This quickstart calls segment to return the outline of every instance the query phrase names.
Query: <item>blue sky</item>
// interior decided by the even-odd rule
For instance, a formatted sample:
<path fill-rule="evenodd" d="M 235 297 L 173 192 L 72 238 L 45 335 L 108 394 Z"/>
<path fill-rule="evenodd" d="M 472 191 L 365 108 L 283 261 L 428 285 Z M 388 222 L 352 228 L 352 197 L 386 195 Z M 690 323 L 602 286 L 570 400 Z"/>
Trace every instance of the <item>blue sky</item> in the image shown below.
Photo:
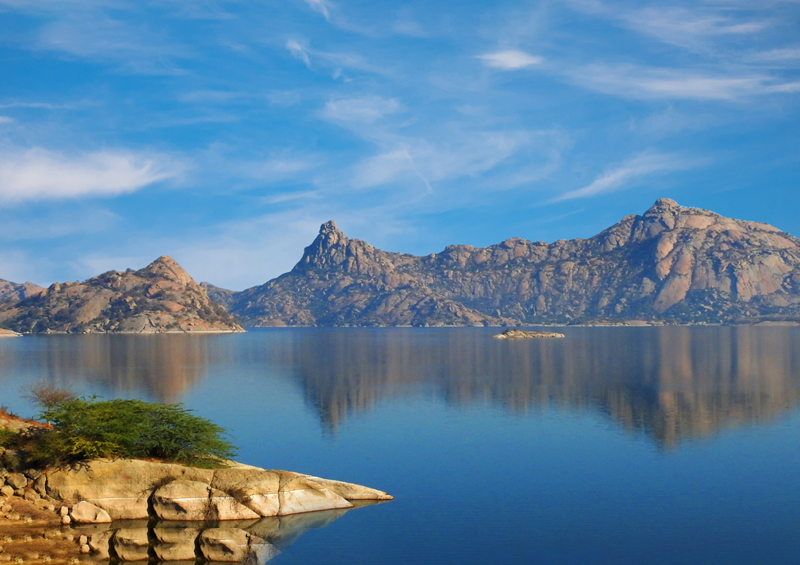
<path fill-rule="evenodd" d="M 0 278 L 41 284 L 86 278 L 110 269 L 140 268 L 163 253 L 176 258 L 195 278 L 237 290 L 261 283 L 292 268 L 325 220 L 334 219 L 347 234 L 388 250 L 428 254 L 455 242 L 483 246 L 514 237 L 546 241 L 591 236 L 630 213 L 643 213 L 658 196 L 743 219 L 763 221 L 800 236 L 800 3 L 796 0 L 712 0 L 641 2 L 607 0 L 384 2 L 357 0 L 0 0 Z"/>

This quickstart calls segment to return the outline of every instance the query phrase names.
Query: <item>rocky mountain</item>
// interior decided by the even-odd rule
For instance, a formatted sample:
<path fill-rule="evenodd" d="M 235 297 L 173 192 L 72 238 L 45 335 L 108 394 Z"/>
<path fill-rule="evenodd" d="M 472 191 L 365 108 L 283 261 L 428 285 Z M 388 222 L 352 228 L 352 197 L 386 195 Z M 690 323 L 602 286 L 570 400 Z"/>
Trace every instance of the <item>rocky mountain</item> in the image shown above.
<path fill-rule="evenodd" d="M 44 289 L 32 283 L 28 282 L 20 284 L 0 279 L 0 304 L 14 303 L 19 301 L 41 293 Z"/>
<path fill-rule="evenodd" d="M 800 320 L 800 243 L 798 239 L 767 224 L 730 219 L 703 209 L 683 207 L 668 199 L 660 199 L 642 215 L 630 215 L 592 238 L 546 243 L 514 238 L 486 248 L 452 244 L 439 253 L 422 257 L 382 251 L 365 242 L 347 237 L 332 221 L 322 225 L 320 233 L 292 271 L 262 285 L 225 297 L 230 310 L 246 326 L 412 326 L 593 323 L 637 320 L 672 323 L 719 323 Z"/>
<path fill-rule="evenodd" d="M 236 293 L 230 290 L 222 288 L 206 282 L 201 282 L 200 285 L 206 292 L 211 300 L 223 305 L 227 308 L 232 304 L 233 297 Z"/>
<path fill-rule="evenodd" d="M 84 333 L 107 332 L 136 333 L 199 332 L 233 332 L 242 331 L 241 327 L 222 306 L 210 300 L 205 290 L 171 258 L 163 256 L 141 270 L 121 272 L 111 271 L 82 282 L 55 283 L 48 288 L 17 301 L 0 304 L 0 326 L 24 333 Z"/>

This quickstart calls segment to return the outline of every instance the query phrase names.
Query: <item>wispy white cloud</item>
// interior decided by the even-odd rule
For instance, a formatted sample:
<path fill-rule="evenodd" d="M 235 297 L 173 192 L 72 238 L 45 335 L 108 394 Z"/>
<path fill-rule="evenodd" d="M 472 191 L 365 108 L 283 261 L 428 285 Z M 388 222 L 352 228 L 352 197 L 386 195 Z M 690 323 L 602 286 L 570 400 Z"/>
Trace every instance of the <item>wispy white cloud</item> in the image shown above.
<path fill-rule="evenodd" d="M 629 28 L 653 37 L 663 42 L 689 48 L 699 48 L 705 45 L 707 40 L 727 36 L 741 36 L 759 33 L 771 25 L 769 21 L 744 21 L 719 14 L 711 11 L 700 9 L 691 10 L 683 8 L 669 7 L 660 7 L 621 12 L 620 16 Z"/>
<path fill-rule="evenodd" d="M 789 48 L 781 48 L 765 51 L 755 52 L 745 56 L 745 60 L 752 62 L 760 62 L 779 63 L 800 61 L 800 47 L 791 47 Z"/>
<path fill-rule="evenodd" d="M 700 165 L 703 161 L 696 158 L 689 158 L 675 153 L 642 153 L 604 172 L 588 185 L 578 189 L 566 192 L 554 198 L 549 202 L 555 202 L 595 196 L 630 188 L 641 182 L 644 178 L 656 174 L 662 174 L 694 168 Z"/>
<path fill-rule="evenodd" d="M 7 116 L 0 116 L 0 124 L 5 123 L 10 123 L 16 121 L 12 118 Z"/>
<path fill-rule="evenodd" d="M 41 28 L 33 48 L 40 50 L 55 51 L 65 53 L 70 56 L 113 64 L 129 72 L 140 74 L 182 74 L 184 71 L 178 67 L 177 60 L 191 57 L 190 50 L 172 39 L 153 32 L 142 24 L 137 25 L 124 21 L 107 17 L 99 13 L 81 13 L 68 15 Z"/>
<path fill-rule="evenodd" d="M 601 92 L 631 98 L 648 98 L 714 100 L 725 100 L 732 101 L 754 96 L 781 93 L 791 93 L 800 91 L 800 82 L 784 81 L 762 74 L 731 75 L 715 74 L 690 69 L 670 68 L 657 68 L 632 65 L 589 65 L 565 70 L 572 80 L 581 86 Z"/>
<path fill-rule="evenodd" d="M 486 66 L 503 70 L 518 70 L 543 63 L 543 57 L 531 55 L 523 51 L 515 50 L 505 50 L 476 56 L 481 59 Z"/>
<path fill-rule="evenodd" d="M 244 92 L 213 90 L 194 90 L 196 91 L 186 92 L 178 95 L 178 100 L 183 102 L 196 103 L 230 104 L 231 103 L 241 102 L 253 97 L 249 93 Z"/>
<path fill-rule="evenodd" d="M 357 98 L 334 100 L 327 102 L 320 114 L 323 119 L 339 122 L 347 122 L 372 123 L 388 115 L 402 112 L 405 108 L 396 98 L 388 99 L 379 96 L 374 95 Z"/>
<path fill-rule="evenodd" d="M 286 43 L 286 47 L 294 57 L 304 62 L 306 67 L 311 68 L 311 60 L 309 55 L 308 48 L 295 40 L 288 40 Z"/>
<path fill-rule="evenodd" d="M 182 174 L 183 165 L 176 160 L 164 155 L 147 155 L 124 151 L 107 150 L 73 155 L 53 152 L 39 147 L 25 151 L 7 151 L 0 154 L 0 199 L 7 202 L 85 197 L 107 197 L 132 192 L 158 182 L 177 178 Z"/>
<path fill-rule="evenodd" d="M 326 20 L 330 20 L 330 11 L 332 4 L 326 0 L 304 0 L 311 8 L 313 10 L 323 15 Z"/>
<path fill-rule="evenodd" d="M 372 63 L 362 55 L 353 53 L 324 51 L 312 49 L 307 42 L 291 39 L 286 42 L 285 47 L 296 58 L 304 62 L 311 71 L 317 68 L 334 69 L 334 79 L 340 78 L 343 69 L 357 70 L 382 75 L 388 75 L 391 71 L 387 66 L 383 66 Z"/>
<path fill-rule="evenodd" d="M 431 193 L 433 184 L 465 177 L 482 175 L 496 170 L 516 156 L 533 151 L 538 159 L 547 151 L 539 146 L 559 144 L 555 132 L 525 131 L 460 131 L 460 135 L 445 136 L 439 141 L 418 138 L 394 136 L 379 140 L 383 150 L 378 154 L 364 159 L 355 165 L 348 179 L 355 188 L 367 188 L 405 181 L 422 181 L 426 193 Z M 513 167 L 508 177 L 494 183 L 493 189 L 506 188 L 533 181 L 534 172 L 523 166 L 520 170 Z M 557 160 L 558 155 L 548 155 L 546 161 Z M 538 167 L 539 175 L 547 165 Z M 519 173 L 527 178 L 513 178 Z"/>
<path fill-rule="evenodd" d="M 306 191 L 302 192 L 284 192 L 266 197 L 261 201 L 265 204 L 279 204 L 301 200 L 318 199 L 321 194 L 317 191 Z"/>
<path fill-rule="evenodd" d="M 626 5 L 606 3 L 595 0 L 567 0 L 568 5 L 580 11 L 596 15 L 619 22 L 627 28 L 654 38 L 662 42 L 693 50 L 708 50 L 714 40 L 730 37 L 740 37 L 760 33 L 775 23 L 762 19 L 750 20 L 742 16 L 732 17 L 723 5 L 716 6 L 699 3 L 691 8 L 664 5 L 636 8 Z"/>

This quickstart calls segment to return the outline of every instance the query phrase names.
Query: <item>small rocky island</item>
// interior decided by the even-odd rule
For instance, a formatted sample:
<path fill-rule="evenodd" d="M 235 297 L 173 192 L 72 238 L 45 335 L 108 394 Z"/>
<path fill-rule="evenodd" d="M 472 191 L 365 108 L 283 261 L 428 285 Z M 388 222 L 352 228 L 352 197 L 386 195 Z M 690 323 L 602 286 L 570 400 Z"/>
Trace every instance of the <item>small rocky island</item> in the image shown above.
<path fill-rule="evenodd" d="M 492 336 L 497 339 L 530 339 L 553 338 L 565 338 L 564 334 L 555 332 L 533 331 L 528 331 L 516 329 L 505 329 L 502 333 Z"/>

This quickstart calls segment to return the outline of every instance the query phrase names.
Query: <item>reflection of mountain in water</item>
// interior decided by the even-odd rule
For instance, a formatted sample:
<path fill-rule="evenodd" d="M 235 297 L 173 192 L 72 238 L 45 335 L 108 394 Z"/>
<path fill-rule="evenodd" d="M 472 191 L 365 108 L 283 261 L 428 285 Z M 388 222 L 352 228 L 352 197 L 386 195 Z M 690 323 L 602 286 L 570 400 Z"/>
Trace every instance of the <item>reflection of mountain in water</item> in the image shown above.
<path fill-rule="evenodd" d="M 503 341 L 490 339 L 488 333 L 472 330 L 299 332 L 291 347 L 274 353 L 295 367 L 310 402 L 316 406 L 326 424 L 334 429 L 350 413 L 369 409 L 379 398 L 428 391 L 452 404 L 498 403 L 513 411 L 526 411 L 536 406 L 554 405 L 598 407 L 630 430 L 643 430 L 662 444 L 671 445 L 684 437 L 703 435 L 741 423 L 765 421 L 800 404 L 800 333 L 791 329 L 758 327 L 702 328 L 663 327 L 659 328 L 569 328 L 566 340 Z"/>
<path fill-rule="evenodd" d="M 129 394 L 144 390 L 154 399 L 165 402 L 176 402 L 206 376 L 209 361 L 208 339 L 212 336 L 167 334 L 163 335 L 60 335 L 37 338 L 22 338 L 30 347 L 9 349 L 4 354 L 0 366 L 13 366 L 15 371 L 29 375 L 29 382 L 44 380 L 58 386 L 75 387 L 88 382 L 109 389 L 113 395 Z"/>
<path fill-rule="evenodd" d="M 15 339 L 0 358 L 0 385 L 3 389 L 4 371 L 10 370 L 31 382 L 44 379 L 58 385 L 87 385 L 91 389 L 108 389 L 112 395 L 143 395 L 162 401 L 177 402 L 210 374 L 227 378 L 238 373 L 293 374 L 326 426 L 333 430 L 350 414 L 371 409 L 379 399 L 407 396 L 439 398 L 451 405 L 490 404 L 523 413 L 540 406 L 600 409 L 629 430 L 641 430 L 668 446 L 683 438 L 713 433 L 722 428 L 769 419 L 800 404 L 800 329 L 780 327 L 664 327 L 656 328 L 568 328 L 566 340 L 491 340 L 491 329 L 284 329 L 223 336 L 179 335 L 139 336 L 55 336 Z"/>

